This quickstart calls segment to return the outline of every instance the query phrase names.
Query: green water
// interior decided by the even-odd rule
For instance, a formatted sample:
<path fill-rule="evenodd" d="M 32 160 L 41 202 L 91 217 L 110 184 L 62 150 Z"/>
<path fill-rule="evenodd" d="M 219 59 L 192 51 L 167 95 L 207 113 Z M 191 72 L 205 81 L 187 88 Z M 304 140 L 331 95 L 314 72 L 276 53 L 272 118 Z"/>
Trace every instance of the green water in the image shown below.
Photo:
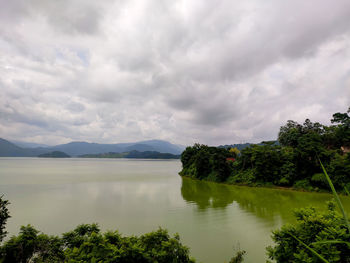
<path fill-rule="evenodd" d="M 199 262 L 209 263 L 228 262 L 236 246 L 247 251 L 246 262 L 265 262 L 265 247 L 271 243 L 270 232 L 285 223 L 294 221 L 292 210 L 296 208 L 311 205 L 325 209 L 325 201 L 331 200 L 331 195 L 280 190 L 231 186 L 192 180 L 178 176 L 181 166 L 179 160 L 162 161 L 158 160 L 82 159 L 0 158 L 0 193 L 11 201 L 10 210 L 12 217 L 8 222 L 7 230 L 12 234 L 17 234 L 20 226 L 30 223 L 43 232 L 51 234 L 58 234 L 70 230 L 80 223 L 98 222 L 103 230 L 117 229 L 124 234 L 139 234 L 155 230 L 160 226 L 168 229 L 172 233 L 178 232 L 184 244 L 190 247 L 191 253 Z M 350 212 L 350 198 L 342 197 L 345 209 Z"/>

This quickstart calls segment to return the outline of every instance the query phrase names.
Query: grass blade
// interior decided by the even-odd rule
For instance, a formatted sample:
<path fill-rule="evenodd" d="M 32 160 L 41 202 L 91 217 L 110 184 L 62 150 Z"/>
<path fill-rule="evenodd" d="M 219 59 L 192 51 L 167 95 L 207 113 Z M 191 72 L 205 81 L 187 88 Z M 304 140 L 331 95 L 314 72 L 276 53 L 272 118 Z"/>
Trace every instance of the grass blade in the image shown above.
<path fill-rule="evenodd" d="M 322 163 L 320 159 L 319 160 L 319 161 L 321 165 L 323 171 L 330 186 L 336 201 L 336 202 L 342 213 L 346 224 L 349 232 L 350 232 L 350 224 L 347 216 L 343 206 L 338 195 L 330 178 Z"/>
<path fill-rule="evenodd" d="M 307 245 L 295 236 L 293 234 L 289 233 L 289 235 L 290 235 L 295 239 L 301 244 L 305 247 L 317 257 L 321 260 L 326 263 L 331 263 L 328 261 L 324 258 L 318 253 L 313 249 Z"/>

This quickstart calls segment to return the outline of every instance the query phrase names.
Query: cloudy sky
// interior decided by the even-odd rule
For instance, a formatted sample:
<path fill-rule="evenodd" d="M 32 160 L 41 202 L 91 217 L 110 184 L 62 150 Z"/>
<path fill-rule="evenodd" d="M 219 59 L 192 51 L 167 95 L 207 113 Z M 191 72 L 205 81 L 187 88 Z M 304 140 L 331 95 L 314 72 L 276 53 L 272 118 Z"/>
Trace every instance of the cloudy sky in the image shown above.
<path fill-rule="evenodd" d="M 218 1 L 188 0 L 124 0 L 89 1 L 85 0 L 0 0 L 0 138 L 51 144 L 65 143 L 73 140 L 108 143 L 137 141 L 147 139 L 162 139 L 186 145 L 198 142 L 212 145 L 258 141 L 276 138 L 280 126 L 290 119 L 302 122 L 307 118 L 327 124 L 334 112 L 346 112 L 350 104 L 350 0 L 265 0 Z"/>

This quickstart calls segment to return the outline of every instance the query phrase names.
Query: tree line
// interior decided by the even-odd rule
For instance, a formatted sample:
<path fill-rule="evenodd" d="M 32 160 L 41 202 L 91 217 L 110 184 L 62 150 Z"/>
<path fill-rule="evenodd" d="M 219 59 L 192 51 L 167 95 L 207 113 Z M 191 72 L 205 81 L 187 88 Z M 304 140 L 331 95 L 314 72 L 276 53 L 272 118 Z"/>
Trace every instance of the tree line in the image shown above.
<path fill-rule="evenodd" d="M 82 224 L 77 226 L 74 230 L 64 233 L 60 236 L 48 235 L 39 231 L 30 225 L 20 227 L 19 235 L 10 237 L 9 239 L 2 243 L 7 234 L 6 227 L 7 220 L 11 217 L 8 209 L 9 201 L 0 196 L 0 263 L 60 263 L 67 262 L 76 263 L 80 262 L 133 263 L 195 263 L 195 259 L 190 256 L 189 248 L 181 243 L 179 235 L 170 236 L 167 230 L 160 228 L 155 231 L 138 236 L 124 236 L 117 231 L 109 231 L 102 233 L 97 224 Z M 240 250 L 232 257 L 229 263 L 239 263 L 243 262 L 243 256 L 246 251 Z"/>
<path fill-rule="evenodd" d="M 236 184 L 243 184 L 255 186 L 264 185 L 271 185 L 312 190 L 328 189 L 327 182 L 323 175 L 318 162 L 318 158 L 322 160 L 327 170 L 332 176 L 332 180 L 336 188 L 342 190 L 350 188 L 350 107 L 346 113 L 334 113 L 331 121 L 332 125 L 328 126 L 316 122 L 312 122 L 308 119 L 302 124 L 290 120 L 280 128 L 277 141 L 264 142 L 248 146 L 242 150 L 213 147 L 197 144 L 186 148 L 181 156 L 181 160 L 183 168 L 180 175 L 203 180 Z"/>
<path fill-rule="evenodd" d="M 151 232 L 140 236 L 123 236 L 117 231 L 108 231 L 103 234 L 97 224 L 83 224 L 78 226 L 72 231 L 65 233 L 60 236 L 52 236 L 42 233 L 30 225 L 22 226 L 18 235 L 10 238 L 0 246 L 0 263 L 26 263 L 31 262 L 42 263 L 75 262 L 127 262 L 155 263 L 181 262 L 188 263 L 195 262 L 189 255 L 189 249 L 180 242 L 180 237 L 176 234 L 172 237 L 169 235 L 167 230 L 160 228 L 156 231 Z M 6 223 L 10 216 L 8 208 L 9 201 L 0 196 L 0 245 L 7 233 L 5 230 Z"/>

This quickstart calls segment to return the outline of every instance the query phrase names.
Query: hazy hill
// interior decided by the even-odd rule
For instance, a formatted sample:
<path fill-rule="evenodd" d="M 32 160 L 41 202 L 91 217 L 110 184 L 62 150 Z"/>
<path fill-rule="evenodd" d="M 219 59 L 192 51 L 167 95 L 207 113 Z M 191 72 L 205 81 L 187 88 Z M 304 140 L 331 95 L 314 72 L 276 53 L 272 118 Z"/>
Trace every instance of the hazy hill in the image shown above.
<path fill-rule="evenodd" d="M 67 154 L 71 156 L 77 156 L 87 154 L 96 154 L 110 152 L 120 153 L 125 152 L 137 151 L 141 152 L 148 151 L 156 151 L 162 153 L 169 153 L 177 155 L 182 153 L 185 147 L 178 145 L 173 144 L 169 142 L 160 140 L 151 140 L 132 143 L 104 144 L 93 143 L 83 142 L 70 142 L 70 143 L 53 146 L 30 148 L 25 147 L 21 147 L 4 139 L 0 139 L 0 156 L 15 157 L 24 157 L 37 156 L 41 154 L 57 151 L 65 152 Z M 33 145 L 30 143 L 25 143 L 28 145 Z M 24 145 L 22 141 L 20 145 Z"/>
<path fill-rule="evenodd" d="M 134 151 L 144 152 L 145 151 L 153 151 L 155 150 L 153 146 L 145 144 L 138 143 L 138 144 L 131 145 L 125 148 L 126 153 L 127 152 Z"/>
<path fill-rule="evenodd" d="M 157 151 L 163 153 L 181 154 L 184 150 L 186 147 L 184 146 L 173 144 L 169 142 L 161 140 L 147 140 L 149 141 L 144 141 L 141 143 L 146 144 L 151 146 L 155 149 L 152 151 Z M 137 150 L 136 148 L 135 150 Z"/>
<path fill-rule="evenodd" d="M 152 140 L 148 141 L 145 141 L 133 143 L 106 144 L 91 143 L 83 142 L 73 142 L 66 144 L 59 145 L 51 147 L 46 147 L 51 151 L 55 150 L 64 152 L 72 156 L 77 156 L 85 154 L 94 154 L 110 152 L 115 152 L 117 153 L 134 151 L 157 151 L 161 153 L 181 154 L 184 148 L 166 141 L 156 140 Z"/>
<path fill-rule="evenodd" d="M 46 153 L 38 155 L 38 157 L 45 158 L 69 158 L 70 156 L 63 152 L 58 151 L 54 151 L 52 152 Z"/>
<path fill-rule="evenodd" d="M 23 148 L 16 145 L 8 141 L 1 138 L 0 139 L 0 156 L 3 157 L 27 157 L 36 156 L 43 153 L 47 152 L 47 150 L 37 149 L 39 148 L 33 149 Z"/>
<path fill-rule="evenodd" d="M 49 147 L 49 145 L 42 144 L 29 142 L 25 142 L 21 141 L 11 140 L 10 142 L 22 148 L 34 148 L 45 147 Z"/>
<path fill-rule="evenodd" d="M 27 152 L 23 149 L 10 142 L 0 138 L 0 156 L 22 156 L 27 154 Z"/>
<path fill-rule="evenodd" d="M 86 158 L 117 158 L 146 159 L 179 159 L 181 155 L 176 155 L 168 153 L 162 153 L 155 151 L 144 151 L 142 152 L 134 150 L 130 152 L 119 153 L 115 153 L 113 152 L 98 154 L 87 154 L 79 156 L 79 157 Z"/>

